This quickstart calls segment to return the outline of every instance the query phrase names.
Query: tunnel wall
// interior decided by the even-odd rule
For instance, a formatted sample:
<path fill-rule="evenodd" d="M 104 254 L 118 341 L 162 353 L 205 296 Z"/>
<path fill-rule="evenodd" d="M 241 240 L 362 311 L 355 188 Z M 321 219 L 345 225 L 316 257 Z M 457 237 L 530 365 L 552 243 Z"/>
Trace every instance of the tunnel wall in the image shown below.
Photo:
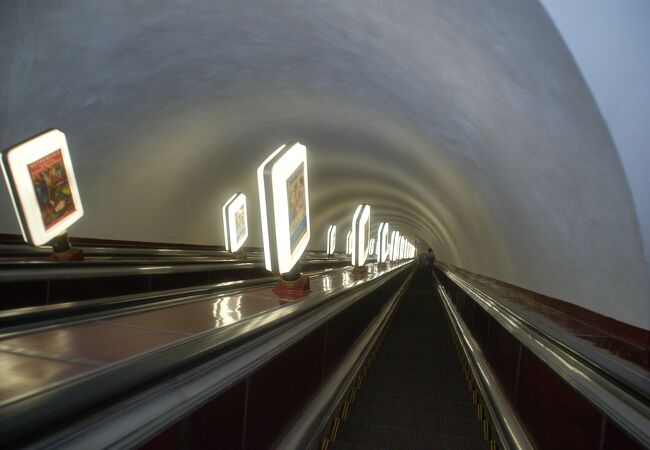
<path fill-rule="evenodd" d="M 0 18 L 0 144 L 7 147 L 52 126 L 66 132 L 87 216 L 70 231 L 76 236 L 148 241 L 221 244 L 220 207 L 234 191 L 249 194 L 250 245 L 261 245 L 255 169 L 273 149 L 293 138 L 308 145 L 313 236 L 311 247 L 324 249 L 327 225 L 338 224 L 340 250 L 355 205 L 363 200 L 373 205 L 372 220 L 386 220 L 452 264 L 583 306 L 634 325 L 650 328 L 650 296 L 635 206 L 615 146 L 592 96 L 563 41 L 540 4 L 533 0 L 451 1 L 260 2 L 157 0 L 126 1 L 68 0 L 26 2 L 6 0 Z M 0 233 L 18 233 L 7 194 L 0 196 Z"/>

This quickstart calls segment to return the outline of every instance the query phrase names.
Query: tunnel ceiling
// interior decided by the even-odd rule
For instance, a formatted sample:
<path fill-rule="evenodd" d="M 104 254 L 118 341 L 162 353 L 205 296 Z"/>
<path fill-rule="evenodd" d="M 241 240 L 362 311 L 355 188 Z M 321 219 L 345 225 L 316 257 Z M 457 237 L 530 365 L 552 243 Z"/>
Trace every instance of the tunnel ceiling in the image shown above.
<path fill-rule="evenodd" d="M 590 93 L 557 31 L 537 1 L 438 1 L 266 2 L 141 0 L 72 0 L 57 2 L 4 1 L 0 18 L 1 66 L 0 142 L 6 147 L 52 126 L 66 132 L 87 216 L 70 231 L 75 236 L 151 241 L 222 244 L 220 207 L 236 190 L 249 194 L 250 245 L 261 245 L 255 170 L 269 152 L 291 139 L 308 145 L 312 219 L 312 248 L 324 249 L 327 225 L 339 225 L 339 250 L 356 203 L 371 203 L 373 221 L 387 220 L 405 234 L 433 247 L 441 260 L 590 308 L 649 329 L 649 294 L 639 230 L 631 198 L 615 148 Z M 7 194 L 0 197 L 0 232 L 18 233 Z"/>

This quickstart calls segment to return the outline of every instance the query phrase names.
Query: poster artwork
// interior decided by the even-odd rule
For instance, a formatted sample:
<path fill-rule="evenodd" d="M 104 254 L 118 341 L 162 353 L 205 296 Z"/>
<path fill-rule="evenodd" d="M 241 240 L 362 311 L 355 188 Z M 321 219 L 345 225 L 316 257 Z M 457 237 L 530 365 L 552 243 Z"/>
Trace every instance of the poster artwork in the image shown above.
<path fill-rule="evenodd" d="M 43 224 L 46 231 L 76 211 L 72 195 L 68 177 L 66 171 L 61 150 L 59 149 L 29 164 L 28 169 L 40 210 Z"/>
<path fill-rule="evenodd" d="M 304 162 L 287 178 L 287 187 L 290 240 L 290 245 L 291 253 L 293 254 L 298 244 L 307 232 L 307 223 L 305 199 L 304 166 Z"/>
<path fill-rule="evenodd" d="M 242 242 L 246 233 L 246 219 L 245 204 L 242 204 L 239 209 L 235 213 L 235 225 L 236 239 L 238 244 Z"/>

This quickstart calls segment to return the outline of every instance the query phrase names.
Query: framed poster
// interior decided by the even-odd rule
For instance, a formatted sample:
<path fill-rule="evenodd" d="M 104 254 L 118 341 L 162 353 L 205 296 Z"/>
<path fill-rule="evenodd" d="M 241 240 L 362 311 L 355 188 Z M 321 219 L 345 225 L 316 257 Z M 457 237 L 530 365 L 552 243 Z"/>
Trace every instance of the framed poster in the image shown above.
<path fill-rule="evenodd" d="M 65 136 L 61 131 L 53 129 L 45 132 L 3 152 L 1 160 L 2 171 L 9 190 L 13 206 L 25 241 L 34 246 L 44 245 L 58 235 L 63 233 L 83 216 L 83 209 Z"/>
<path fill-rule="evenodd" d="M 306 147 L 298 142 L 287 145 L 283 145 L 270 155 L 259 167 L 257 171 L 266 269 L 277 274 L 287 273 L 295 266 L 310 240 L 310 223 L 308 177 Z"/>
<path fill-rule="evenodd" d="M 333 255 L 335 250 L 336 242 L 336 225 L 330 225 L 328 229 L 327 236 L 327 254 L 329 255 Z"/>
<path fill-rule="evenodd" d="M 248 236 L 247 208 L 246 197 L 244 193 L 236 193 L 226 203 L 222 208 L 224 226 L 225 242 L 226 250 L 234 253 L 238 251 L 245 242 Z"/>
<path fill-rule="evenodd" d="M 368 255 L 368 247 L 370 231 L 370 206 L 366 204 L 362 204 L 357 207 L 352 222 L 352 238 L 351 242 L 352 250 L 352 264 L 358 267 L 362 267 L 366 262 Z"/>

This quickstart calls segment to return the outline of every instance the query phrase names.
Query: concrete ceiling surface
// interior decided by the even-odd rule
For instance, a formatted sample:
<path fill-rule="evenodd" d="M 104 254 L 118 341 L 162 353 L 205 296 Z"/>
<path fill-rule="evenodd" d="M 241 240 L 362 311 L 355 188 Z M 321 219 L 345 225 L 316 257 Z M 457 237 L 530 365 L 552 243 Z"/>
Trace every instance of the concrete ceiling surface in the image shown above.
<path fill-rule="evenodd" d="M 255 168 L 276 147 L 296 138 L 308 146 L 312 219 L 312 248 L 324 248 L 327 225 L 338 224 L 340 250 L 356 203 L 371 203 L 373 221 L 388 220 L 405 234 L 433 246 L 441 260 L 566 300 L 641 327 L 650 328 L 650 297 L 637 218 L 617 152 L 591 95 L 564 44 L 537 1 L 507 0 L 301 2 L 297 1 L 121 0 L 4 1 L 0 7 L 0 141 L 5 147 L 52 126 L 66 132 L 87 216 L 70 231 L 76 236 L 193 243 L 222 243 L 220 207 L 234 191 L 249 194 L 250 245 L 261 245 Z M 0 232 L 18 232 L 7 194 L 0 197 Z"/>

